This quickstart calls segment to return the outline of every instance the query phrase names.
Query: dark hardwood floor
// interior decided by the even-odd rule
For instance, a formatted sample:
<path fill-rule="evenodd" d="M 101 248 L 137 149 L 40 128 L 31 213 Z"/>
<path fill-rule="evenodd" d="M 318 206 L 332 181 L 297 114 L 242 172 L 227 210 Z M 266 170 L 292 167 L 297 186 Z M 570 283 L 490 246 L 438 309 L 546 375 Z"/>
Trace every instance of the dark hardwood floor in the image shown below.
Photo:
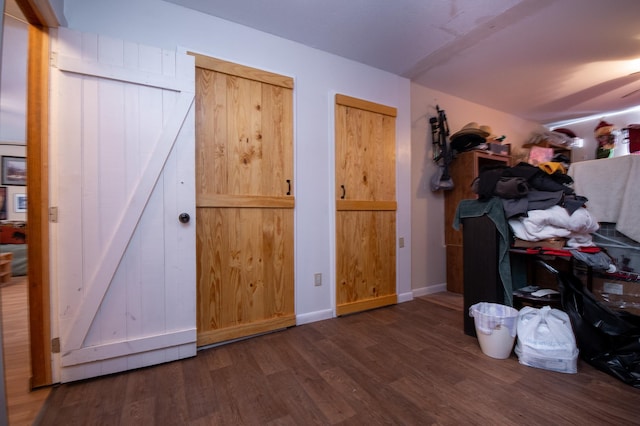
<path fill-rule="evenodd" d="M 193 425 L 370 425 L 383 424 L 416 425 L 439 424 L 529 425 L 631 425 L 640 422 L 640 391 L 615 379 L 579 360 L 577 374 L 563 374 L 520 365 L 515 354 L 504 360 L 489 358 L 482 353 L 475 338 L 465 335 L 462 330 L 462 300 L 453 296 L 439 297 L 428 296 L 390 307 L 295 327 L 283 331 L 200 351 L 194 358 L 116 375 L 55 387 L 40 413 L 37 424 L 46 425 L 134 424 Z"/>

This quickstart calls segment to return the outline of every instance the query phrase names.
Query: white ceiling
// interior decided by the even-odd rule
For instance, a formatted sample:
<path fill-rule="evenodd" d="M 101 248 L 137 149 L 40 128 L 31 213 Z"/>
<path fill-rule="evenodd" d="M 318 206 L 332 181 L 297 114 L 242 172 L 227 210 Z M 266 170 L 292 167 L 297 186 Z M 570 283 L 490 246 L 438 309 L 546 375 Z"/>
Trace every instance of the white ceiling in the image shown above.
<path fill-rule="evenodd" d="M 166 0 L 174 3 L 288 39 L 406 77 L 419 84 L 534 121 L 547 123 L 610 112 L 640 105 L 640 74 L 631 74 L 640 71 L 640 0 L 262 0 Z"/>

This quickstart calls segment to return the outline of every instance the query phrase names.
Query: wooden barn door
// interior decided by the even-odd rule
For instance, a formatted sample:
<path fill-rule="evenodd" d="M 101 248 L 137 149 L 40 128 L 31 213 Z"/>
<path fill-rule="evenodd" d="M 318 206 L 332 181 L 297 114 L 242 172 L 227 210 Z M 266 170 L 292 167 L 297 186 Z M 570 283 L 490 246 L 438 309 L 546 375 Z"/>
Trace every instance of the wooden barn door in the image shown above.
<path fill-rule="evenodd" d="M 336 138 L 336 260 L 336 314 L 341 315 L 396 303 L 396 253 L 395 244 L 397 204 L 395 198 L 395 125 L 396 109 L 342 95 L 336 95 L 335 116 Z"/>
<path fill-rule="evenodd" d="M 197 313 L 198 345 L 202 346 L 295 325 L 294 302 L 293 246 L 294 200 L 292 187 L 293 169 L 293 79 L 199 55 L 196 56 L 196 159 L 197 247 Z"/>
<path fill-rule="evenodd" d="M 118 372 L 192 356 L 196 354 L 195 297 L 195 227 L 193 222 L 181 223 L 178 217 L 183 213 L 195 215 L 194 172 L 194 62 L 192 56 L 106 37 L 59 28 L 54 41 L 52 63 L 52 125 L 51 154 L 53 272 L 58 317 L 60 380 L 64 382 Z"/>

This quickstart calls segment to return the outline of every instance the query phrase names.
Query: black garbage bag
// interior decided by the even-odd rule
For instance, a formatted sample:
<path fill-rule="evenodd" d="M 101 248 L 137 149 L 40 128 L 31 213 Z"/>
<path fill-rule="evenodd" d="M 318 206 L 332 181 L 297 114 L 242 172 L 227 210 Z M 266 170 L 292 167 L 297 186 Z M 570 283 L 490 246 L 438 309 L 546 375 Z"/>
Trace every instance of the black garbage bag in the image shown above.
<path fill-rule="evenodd" d="M 581 358 L 594 367 L 636 388 L 640 388 L 640 317 L 626 312 L 612 310 L 595 298 L 576 276 L 562 271 L 557 271 L 545 264 L 546 267 L 557 274 L 562 306 L 564 310 L 569 316 Z"/>

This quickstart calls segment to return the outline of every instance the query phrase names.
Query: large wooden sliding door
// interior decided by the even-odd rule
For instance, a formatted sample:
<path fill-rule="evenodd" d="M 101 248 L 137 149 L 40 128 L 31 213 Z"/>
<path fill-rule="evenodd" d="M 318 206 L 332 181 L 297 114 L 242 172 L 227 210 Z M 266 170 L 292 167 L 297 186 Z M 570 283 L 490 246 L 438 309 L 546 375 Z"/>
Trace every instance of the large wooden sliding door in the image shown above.
<path fill-rule="evenodd" d="M 341 315 L 396 303 L 396 259 L 395 238 L 397 204 L 395 198 L 395 125 L 396 109 L 342 95 L 337 95 L 335 108 L 336 146 L 336 272 L 336 314 Z"/>
<path fill-rule="evenodd" d="M 196 109 L 197 305 L 198 346 L 202 346 L 294 325 L 293 223 L 294 201 L 292 189 L 293 167 L 293 79 L 199 55 L 196 59 Z"/>

